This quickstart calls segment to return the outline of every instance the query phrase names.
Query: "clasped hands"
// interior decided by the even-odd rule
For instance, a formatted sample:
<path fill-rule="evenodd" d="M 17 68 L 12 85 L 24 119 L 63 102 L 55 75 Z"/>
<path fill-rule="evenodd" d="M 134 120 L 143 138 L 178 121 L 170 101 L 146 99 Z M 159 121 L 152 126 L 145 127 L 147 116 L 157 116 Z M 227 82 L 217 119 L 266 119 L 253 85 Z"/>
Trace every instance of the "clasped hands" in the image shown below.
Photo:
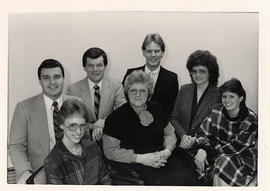
<path fill-rule="evenodd" d="M 167 160 L 171 154 L 170 150 L 167 148 L 163 150 L 162 151 L 150 153 L 144 154 L 138 154 L 137 157 L 137 162 L 147 166 L 150 166 L 155 168 L 159 168 L 163 166 L 167 163 Z"/>
<path fill-rule="evenodd" d="M 192 137 L 189 135 L 183 135 L 181 139 L 181 141 L 179 147 L 183 149 L 189 149 L 193 146 L 196 141 L 196 137 Z"/>
<path fill-rule="evenodd" d="M 198 170 L 201 172 L 203 172 L 205 169 L 205 164 L 208 165 L 207 156 L 207 154 L 205 150 L 201 149 L 200 148 L 197 152 L 197 153 L 194 158 L 194 161 L 196 165 Z"/>

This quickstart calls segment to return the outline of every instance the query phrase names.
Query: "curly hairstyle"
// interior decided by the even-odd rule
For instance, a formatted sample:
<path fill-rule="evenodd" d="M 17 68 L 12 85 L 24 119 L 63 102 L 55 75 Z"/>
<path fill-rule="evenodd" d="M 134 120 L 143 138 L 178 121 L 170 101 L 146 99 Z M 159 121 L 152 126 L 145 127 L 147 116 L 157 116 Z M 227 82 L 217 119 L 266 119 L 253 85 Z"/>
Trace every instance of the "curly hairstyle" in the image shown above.
<path fill-rule="evenodd" d="M 219 72 L 219 65 L 217 64 L 217 60 L 216 58 L 210 51 L 206 50 L 197 50 L 191 54 L 188 58 L 186 66 L 186 67 L 190 73 L 191 71 L 194 66 L 206 66 L 209 72 L 209 83 L 215 86 L 217 86 L 218 83 L 218 79 L 220 75 Z M 190 75 L 191 79 L 194 84 L 194 81 L 191 74 Z"/>
<path fill-rule="evenodd" d="M 148 92 L 148 97 L 149 97 L 153 94 L 154 88 L 154 82 L 152 78 L 147 74 L 144 71 L 140 70 L 135 70 L 137 71 L 133 71 L 132 73 L 128 75 L 124 83 L 124 92 L 127 98 L 129 88 L 134 84 L 138 83 L 145 84 L 147 88 Z"/>

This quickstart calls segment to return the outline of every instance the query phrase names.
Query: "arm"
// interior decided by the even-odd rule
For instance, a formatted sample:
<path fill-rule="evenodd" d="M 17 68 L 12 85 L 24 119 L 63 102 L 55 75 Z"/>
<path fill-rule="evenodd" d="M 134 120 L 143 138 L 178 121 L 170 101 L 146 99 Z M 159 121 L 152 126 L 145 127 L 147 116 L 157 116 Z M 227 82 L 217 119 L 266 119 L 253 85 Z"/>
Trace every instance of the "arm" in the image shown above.
<path fill-rule="evenodd" d="M 181 88 L 177 96 L 174 107 L 173 112 L 172 112 L 170 120 L 172 124 L 175 129 L 177 136 L 181 139 L 183 135 L 186 135 L 186 132 L 180 123 L 179 120 L 182 117 L 181 114 L 180 108 L 183 106 L 181 104 L 182 100 L 182 96 L 183 92 L 182 88 Z"/>
<path fill-rule="evenodd" d="M 102 139 L 103 141 L 103 147 L 105 156 L 109 159 L 112 160 L 125 163 L 129 163 L 136 162 L 136 158 L 137 156 L 132 149 L 128 149 L 120 148 L 120 140 L 105 134 L 104 134 Z"/>
<path fill-rule="evenodd" d="M 45 170 L 47 179 L 47 183 L 50 184 L 63 184 L 62 180 L 64 176 L 63 175 L 60 169 L 57 165 L 53 164 L 53 161 L 50 161 L 46 159 L 44 165 Z"/>
<path fill-rule="evenodd" d="M 8 148 L 9 153 L 17 175 L 17 178 L 20 178 L 24 173 L 31 172 L 32 168 L 27 154 L 28 141 L 27 143 L 28 129 L 28 123 L 26 115 L 27 112 L 24 109 L 21 103 L 18 103 L 15 109 L 13 116 L 12 123 L 11 121 L 10 138 Z"/>
<path fill-rule="evenodd" d="M 173 127 L 170 122 L 169 122 L 166 128 L 164 128 L 164 145 L 165 149 L 168 148 L 171 153 L 174 149 L 176 145 L 176 141 L 177 141 L 174 128 Z"/>

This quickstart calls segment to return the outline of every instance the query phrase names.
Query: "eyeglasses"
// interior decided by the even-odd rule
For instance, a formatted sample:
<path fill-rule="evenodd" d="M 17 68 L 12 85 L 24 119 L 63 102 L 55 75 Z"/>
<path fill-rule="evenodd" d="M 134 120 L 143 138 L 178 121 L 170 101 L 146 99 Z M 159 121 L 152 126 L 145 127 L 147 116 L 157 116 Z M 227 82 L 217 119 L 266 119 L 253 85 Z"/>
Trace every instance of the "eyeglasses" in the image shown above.
<path fill-rule="evenodd" d="M 205 70 L 199 69 L 201 70 L 193 70 L 193 68 L 190 72 L 191 75 L 196 75 L 197 74 L 202 75 L 206 75 L 208 72 Z"/>
<path fill-rule="evenodd" d="M 89 124 L 89 123 L 80 124 L 74 123 L 72 123 L 68 125 L 64 124 L 65 128 L 66 127 L 71 131 L 76 131 L 79 127 L 81 131 L 82 131 L 88 128 Z"/>
<path fill-rule="evenodd" d="M 148 91 L 144 89 L 136 90 L 138 89 L 130 89 L 129 92 L 130 95 L 134 96 L 138 95 L 138 92 L 140 96 L 144 96 L 147 95 Z"/>

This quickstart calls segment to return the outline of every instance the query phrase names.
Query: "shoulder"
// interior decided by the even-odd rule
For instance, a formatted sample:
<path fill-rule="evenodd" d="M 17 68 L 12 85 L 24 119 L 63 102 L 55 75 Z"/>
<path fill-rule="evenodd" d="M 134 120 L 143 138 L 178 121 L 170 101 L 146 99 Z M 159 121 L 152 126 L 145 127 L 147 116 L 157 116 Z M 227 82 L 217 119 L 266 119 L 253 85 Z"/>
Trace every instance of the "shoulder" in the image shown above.
<path fill-rule="evenodd" d="M 134 71 L 139 70 L 144 70 L 144 66 L 140 66 L 140 67 L 131 68 L 127 70 L 127 74 L 129 74 Z"/>
<path fill-rule="evenodd" d="M 189 84 L 185 84 L 181 86 L 181 90 L 188 90 L 192 89 L 193 91 L 194 85 L 195 84 L 190 83 Z"/>
<path fill-rule="evenodd" d="M 64 101 L 68 99 L 78 99 L 76 100 L 82 101 L 82 99 L 78 97 L 64 94 L 62 95 L 63 97 L 63 101 Z"/>
<path fill-rule="evenodd" d="M 57 145 L 55 145 L 49 154 L 46 158 L 44 162 L 45 166 L 45 167 L 49 165 L 55 167 L 55 169 L 58 165 L 58 164 L 62 162 L 61 158 L 61 154 L 59 152 L 59 147 L 58 149 Z"/>
<path fill-rule="evenodd" d="M 78 81 L 68 86 L 68 88 L 72 89 L 76 88 L 81 87 L 86 79 L 86 78 L 83 79 Z"/>
<path fill-rule="evenodd" d="M 252 123 L 256 123 L 257 125 L 258 122 L 258 118 L 254 111 L 252 111 L 252 110 L 248 108 L 248 115 L 246 119 L 248 121 Z"/>
<path fill-rule="evenodd" d="M 120 86 L 118 85 L 122 86 L 120 80 L 114 78 L 110 78 L 108 77 L 104 79 L 104 81 L 105 83 L 110 85 L 111 86 L 115 86 L 113 87 L 118 86 Z"/>
<path fill-rule="evenodd" d="M 17 103 L 17 106 L 20 106 L 26 108 L 30 107 L 31 108 L 35 106 L 39 106 L 42 100 L 43 100 L 43 96 L 42 94 L 38 94 L 38 95 L 33 96 Z"/>
<path fill-rule="evenodd" d="M 176 73 L 165 68 L 161 66 L 160 68 L 160 72 L 167 75 L 168 76 L 170 76 L 172 78 L 176 78 L 177 80 L 177 74 Z"/>

